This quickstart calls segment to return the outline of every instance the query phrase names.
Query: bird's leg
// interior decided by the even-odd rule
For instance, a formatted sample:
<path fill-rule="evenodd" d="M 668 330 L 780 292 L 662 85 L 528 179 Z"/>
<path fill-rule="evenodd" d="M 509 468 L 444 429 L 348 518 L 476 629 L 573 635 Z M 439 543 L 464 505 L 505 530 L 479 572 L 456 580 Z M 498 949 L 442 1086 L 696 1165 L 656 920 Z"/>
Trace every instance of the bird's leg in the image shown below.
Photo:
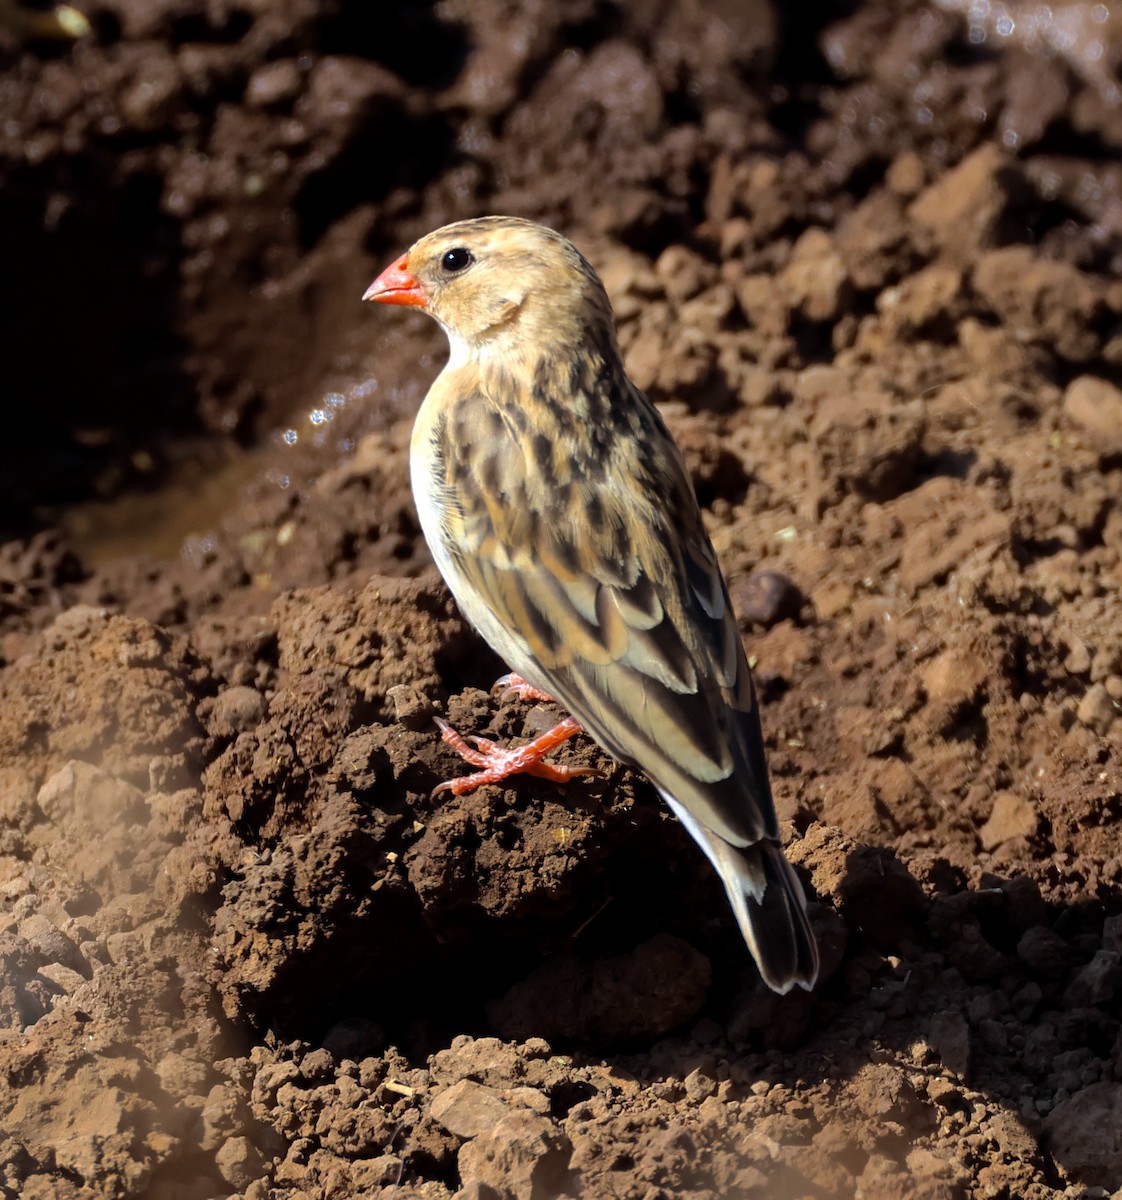
<path fill-rule="evenodd" d="M 449 790 L 458 795 L 466 794 L 485 784 L 499 782 L 515 774 L 526 773 L 562 783 L 580 776 L 599 776 L 603 773 L 593 768 L 570 767 L 548 761 L 545 756 L 582 729 L 572 717 L 567 718 L 523 747 L 502 748 L 490 739 L 474 736 L 466 739 L 439 717 L 436 722 L 442 733 L 442 739 L 469 763 L 480 768 L 479 772 L 441 783 L 433 793 Z M 492 687 L 493 692 L 501 689 L 503 698 L 514 695 L 523 700 L 553 701 L 553 697 L 530 684 L 514 672 L 499 678 Z"/>
<path fill-rule="evenodd" d="M 502 690 L 501 698 L 505 699 L 509 696 L 514 695 L 523 700 L 537 700 L 549 702 L 554 702 L 554 697 L 530 684 L 518 674 L 511 672 L 497 679 L 491 688 L 492 692 Z"/>
<path fill-rule="evenodd" d="M 567 717 L 552 729 L 542 734 L 524 746 L 513 748 L 502 748 L 487 738 L 473 737 L 474 748 L 456 731 L 440 718 L 435 719 L 444 740 L 468 762 L 482 769 L 472 774 L 443 782 L 436 787 L 433 794 L 447 790 L 456 795 L 465 795 L 486 784 L 499 782 L 515 774 L 528 773 L 563 784 L 578 776 L 601 776 L 601 772 L 593 768 L 571 767 L 546 761 L 545 756 L 582 729 L 574 719 Z"/>

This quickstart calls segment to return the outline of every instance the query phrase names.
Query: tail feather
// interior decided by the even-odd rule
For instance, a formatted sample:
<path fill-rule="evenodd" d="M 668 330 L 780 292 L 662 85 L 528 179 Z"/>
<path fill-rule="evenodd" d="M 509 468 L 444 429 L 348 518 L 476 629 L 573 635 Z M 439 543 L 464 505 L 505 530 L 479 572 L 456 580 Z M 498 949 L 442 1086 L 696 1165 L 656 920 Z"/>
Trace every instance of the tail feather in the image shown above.
<path fill-rule="evenodd" d="M 819 962 L 816 944 L 806 913 L 805 899 L 801 885 L 778 843 L 766 838 L 748 847 L 736 847 L 699 823 L 683 806 L 664 794 L 665 800 L 709 858 L 721 878 L 743 936 L 765 982 L 772 990 L 784 995 L 796 985 L 811 991 L 817 979 Z"/>

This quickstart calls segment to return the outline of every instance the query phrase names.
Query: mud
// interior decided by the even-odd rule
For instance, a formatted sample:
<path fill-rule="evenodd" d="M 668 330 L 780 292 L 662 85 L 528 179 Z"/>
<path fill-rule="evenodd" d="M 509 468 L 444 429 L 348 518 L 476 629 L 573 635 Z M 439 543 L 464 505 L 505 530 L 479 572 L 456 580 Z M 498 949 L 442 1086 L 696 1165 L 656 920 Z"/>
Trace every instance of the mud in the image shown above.
<path fill-rule="evenodd" d="M 0 460 L 0 1192 L 13 1200 L 409 1197 L 437 1200 L 785 1197 L 964 1200 L 1122 1195 L 1122 115 L 1122 25 L 1110 5 L 862 5 L 441 3 L 383 7 L 317 0 L 87 0 L 94 32 L 76 45 L 26 46 L 0 32 L 0 248 L 7 427 Z M 464 624 L 430 563 L 409 498 L 406 454 L 411 416 L 442 358 L 439 334 L 418 316 L 369 312 L 357 299 L 377 269 L 419 234 L 447 220 L 492 210 L 548 220 L 579 240 L 612 292 L 630 374 L 658 401 L 683 448 L 755 662 L 778 805 L 823 952 L 823 980 L 813 995 L 774 996 L 759 984 L 710 870 L 647 784 L 578 739 L 567 754 L 605 774 L 564 788 L 531 778 L 457 799 L 431 789 L 461 767 L 433 733 L 432 716 L 497 739 L 532 737 L 557 712 L 483 691 L 504 667 Z"/>

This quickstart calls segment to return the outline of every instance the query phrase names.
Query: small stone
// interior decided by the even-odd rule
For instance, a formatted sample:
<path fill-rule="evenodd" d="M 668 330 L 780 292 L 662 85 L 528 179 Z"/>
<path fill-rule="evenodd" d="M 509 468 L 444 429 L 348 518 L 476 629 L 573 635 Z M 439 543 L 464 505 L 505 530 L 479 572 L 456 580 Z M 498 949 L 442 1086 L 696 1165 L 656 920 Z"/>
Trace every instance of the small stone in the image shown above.
<path fill-rule="evenodd" d="M 1093 654 L 1090 669 L 1090 677 L 1092 682 L 1107 682 L 1108 677 L 1118 675 L 1119 670 L 1122 666 L 1122 648 L 1111 642 L 1098 648 Z M 1122 517 L 1122 511 L 1115 515 Z"/>
<path fill-rule="evenodd" d="M 71 938 L 42 913 L 34 913 L 19 924 L 19 934 L 38 950 L 45 962 L 60 964 L 76 972 L 90 974 L 90 966 L 81 951 Z"/>
<path fill-rule="evenodd" d="M 998 242 L 1002 223 L 1014 198 L 1025 191 L 1026 186 L 1019 167 L 990 142 L 984 144 L 922 191 L 910 207 L 909 214 L 920 225 L 929 228 L 944 248 L 963 257 Z"/>
<path fill-rule="evenodd" d="M 180 1053 L 172 1052 L 160 1059 L 156 1066 L 156 1074 L 163 1089 L 176 1099 L 182 1099 L 191 1095 L 202 1095 L 209 1091 L 209 1082 L 213 1077 L 211 1069 L 203 1063 Z"/>
<path fill-rule="evenodd" d="M 960 1086 L 945 1077 L 936 1076 L 927 1083 L 926 1092 L 928 1099 L 934 1104 L 949 1111 L 961 1103 L 962 1093 Z"/>
<path fill-rule="evenodd" d="M 161 129 L 181 106 L 184 84 L 178 65 L 169 53 L 152 54 L 146 61 L 143 78 L 136 78 L 131 84 L 125 85 L 117 99 L 127 127 L 149 132 Z"/>
<path fill-rule="evenodd" d="M 1063 1166 L 1068 1175 L 1083 1184 L 1114 1189 L 1122 1178 L 1122 1082 L 1103 1082 L 1092 1084 L 1057 1104 L 1044 1121 L 1045 1134 L 1052 1157 Z"/>
<path fill-rule="evenodd" d="M 261 1155 L 254 1145 L 244 1135 L 227 1139 L 217 1151 L 215 1155 L 215 1164 L 221 1176 L 226 1182 L 239 1189 L 244 1189 L 261 1176 L 263 1165 Z"/>
<path fill-rule="evenodd" d="M 938 1154 L 925 1147 L 916 1147 L 907 1153 L 906 1162 L 911 1177 L 910 1181 L 911 1195 L 918 1197 L 946 1197 L 963 1194 L 963 1189 L 970 1179 L 969 1173 L 954 1157 Z"/>
<path fill-rule="evenodd" d="M 437 1095 L 432 1102 L 430 1113 L 433 1120 L 455 1136 L 465 1139 L 471 1139 L 495 1128 L 508 1112 L 508 1107 L 499 1092 L 492 1088 L 465 1079 L 454 1084 Z"/>
<path fill-rule="evenodd" d="M 737 281 L 735 288 L 736 299 L 745 318 L 755 330 L 779 338 L 786 332 L 788 324 L 788 309 L 775 281 L 769 274 L 750 274 Z"/>
<path fill-rule="evenodd" d="M 828 621 L 844 612 L 851 607 L 857 594 L 856 589 L 850 581 L 842 578 L 828 577 L 812 590 L 811 598 L 818 618 L 822 621 Z"/>
<path fill-rule="evenodd" d="M 270 1108 L 276 1103 L 276 1097 L 281 1087 L 287 1084 L 299 1085 L 300 1077 L 299 1067 L 288 1059 L 277 1062 L 265 1063 L 257 1072 L 253 1082 L 253 1099 L 255 1105 Z M 170 1064 L 169 1069 L 176 1070 L 176 1064 Z M 158 1070 L 163 1071 L 163 1062 Z"/>
<path fill-rule="evenodd" d="M 794 382 L 794 396 L 799 402 L 817 409 L 836 397 L 848 395 L 852 390 L 852 382 L 840 368 L 823 364 L 813 364 L 800 371 Z"/>
<path fill-rule="evenodd" d="M 355 1190 L 350 1194 L 357 1196 L 373 1195 L 375 1189 L 388 1186 L 395 1189 L 400 1182 L 404 1167 L 402 1158 L 392 1154 L 385 1154 L 369 1159 L 361 1159 L 351 1163 L 349 1175 L 350 1186 Z"/>
<path fill-rule="evenodd" d="M 801 591 L 788 577 L 774 570 L 754 571 L 746 578 L 732 587 L 732 601 L 735 612 L 743 619 L 769 628 L 784 619 L 797 617 L 804 601 Z"/>
<path fill-rule="evenodd" d="M 76 825 L 90 832 L 113 829 L 140 821 L 146 813 L 143 795 L 136 787 L 88 763 L 74 760 L 62 767 L 44 782 L 37 796 L 38 806 L 51 823 L 63 827 Z"/>
<path fill-rule="evenodd" d="M 1075 973 L 1063 996 L 1063 1004 L 1069 1008 L 1079 1008 L 1107 1003 L 1116 995 L 1122 985 L 1122 962 L 1118 953 L 1103 949 L 1096 952 L 1092 960 Z"/>
<path fill-rule="evenodd" d="M 529 1197 L 562 1195 L 567 1185 L 572 1145 L 567 1136 L 548 1118 L 525 1109 L 513 1109 L 491 1129 L 463 1145 L 458 1156 L 459 1173 L 465 1188 L 473 1183 L 483 1184 L 491 1196 L 511 1200 Z M 486 1190 L 476 1194 L 487 1195 Z"/>
<path fill-rule="evenodd" d="M 1008 245 L 979 256 L 973 266 L 972 283 L 977 297 L 1019 341 L 1034 342 L 1052 348 L 1059 356 L 1072 362 L 1091 362 L 1099 353 L 1101 342 L 1097 329 L 1102 306 L 1099 290 L 1092 278 L 1072 264 L 1040 257 L 1035 248 L 1025 245 Z"/>
<path fill-rule="evenodd" d="M 393 706 L 396 721 L 406 728 L 415 731 L 427 730 L 431 725 L 435 710 L 432 701 L 413 684 L 399 684 L 388 688 L 387 697 Z"/>
<path fill-rule="evenodd" d="M 1011 996 L 1011 1008 L 1014 1015 L 1021 1021 L 1026 1021 L 1030 1019 L 1042 1001 L 1043 993 L 1039 985 L 1031 980 Z"/>
<path fill-rule="evenodd" d="M 48 980 L 64 994 L 72 995 L 84 985 L 86 980 L 80 973 L 57 962 L 43 964 L 39 969 L 38 974 Z"/>
<path fill-rule="evenodd" d="M 1092 663 L 1091 653 L 1085 643 L 1077 638 L 1071 638 L 1069 642 L 1069 648 L 1063 664 L 1068 673 L 1075 675 L 1083 675 L 1090 672 Z"/>
<path fill-rule="evenodd" d="M 551 1102 L 546 1093 L 537 1088 L 526 1086 L 520 1086 L 508 1089 L 503 1094 L 503 1099 L 512 1106 L 523 1106 L 543 1115 L 551 1113 Z"/>
<path fill-rule="evenodd" d="M 680 303 L 699 293 L 710 280 L 713 273 L 711 266 L 695 252 L 680 244 L 673 244 L 664 249 L 654 264 L 654 270 L 668 297 Z"/>
<path fill-rule="evenodd" d="M 898 285 L 883 290 L 878 297 L 877 304 L 878 311 L 899 335 L 935 327 L 939 321 L 949 321 L 954 310 L 956 301 L 962 292 L 962 271 L 946 263 L 936 263 L 909 276 Z"/>
<path fill-rule="evenodd" d="M 850 1081 L 847 1091 L 848 1101 L 868 1118 L 879 1123 L 886 1121 L 899 1122 L 911 1129 L 934 1123 L 934 1115 L 930 1106 L 916 1091 L 902 1069 L 889 1064 L 865 1064 Z"/>
<path fill-rule="evenodd" d="M 1066 414 L 1071 420 L 1088 432 L 1114 445 L 1122 445 L 1122 389 L 1104 379 L 1089 375 L 1083 375 L 1070 382 L 1064 394 L 1063 407 Z"/>
<path fill-rule="evenodd" d="M 812 227 L 803 233 L 793 247 L 791 260 L 778 277 L 778 286 L 790 308 L 799 310 L 808 322 L 834 321 L 849 303 L 852 296 L 852 288 L 844 262 L 827 230 Z"/>
<path fill-rule="evenodd" d="M 145 957 L 143 935 L 136 931 L 123 931 L 110 934 L 105 938 L 106 952 L 113 965 L 133 965 L 139 968 Z"/>
<path fill-rule="evenodd" d="M 1038 816 L 1032 805 L 1025 799 L 1010 792 L 1001 792 L 996 795 L 990 817 L 978 833 L 983 849 L 989 851 L 1006 842 L 1018 837 L 1031 837 L 1036 831 L 1038 824 Z"/>
<path fill-rule="evenodd" d="M 214 702 L 209 723 L 212 734 L 229 736 L 252 729 L 264 719 L 267 709 L 265 698 L 256 689 L 246 686 L 228 687 L 220 692 Z"/>
<path fill-rule="evenodd" d="M 24 767 L 0 763 L 0 824 L 26 832 L 42 818 L 35 801 L 36 791 L 36 781 L 34 775 Z"/>
<path fill-rule="evenodd" d="M 248 1113 L 242 1097 L 236 1089 L 227 1084 L 216 1084 L 209 1090 L 202 1113 L 203 1133 L 200 1145 L 207 1150 L 221 1145 L 226 1139 L 233 1140 L 244 1131 L 248 1120 Z"/>
<path fill-rule="evenodd" d="M 688 1098 L 694 1103 L 698 1103 L 714 1094 L 717 1089 L 717 1081 L 699 1067 L 689 1073 L 684 1079 L 683 1084 Z"/>
<path fill-rule="evenodd" d="M 1046 926 L 1035 926 L 1024 933 L 1018 943 L 1016 952 L 1018 957 L 1033 973 L 1044 976 L 1055 976 L 1063 973 L 1067 968 L 1069 957 L 1068 947 L 1064 939 Z"/>
<path fill-rule="evenodd" d="M 1037 1139 L 1026 1129 L 1023 1123 L 1012 1113 L 999 1110 L 990 1117 L 987 1128 L 990 1135 L 1004 1153 L 1011 1155 L 1024 1162 L 1032 1162 L 1038 1153 Z"/>
<path fill-rule="evenodd" d="M 301 1075 L 310 1082 L 319 1082 L 330 1078 L 334 1072 L 334 1061 L 330 1052 L 326 1049 L 321 1047 L 304 1055 L 299 1064 Z"/>
<path fill-rule="evenodd" d="M 302 77 L 297 63 L 291 59 L 281 59 L 263 65 L 253 72 L 246 87 L 245 98 L 247 105 L 253 108 L 267 108 L 292 100 L 299 94 L 302 86 Z"/>
<path fill-rule="evenodd" d="M 1089 688 L 1079 703 L 1076 714 L 1079 721 L 1099 734 L 1105 734 L 1113 723 L 1118 711 L 1105 685 L 1097 682 Z"/>
<path fill-rule="evenodd" d="M 919 155 L 910 150 L 902 153 L 889 165 L 885 175 L 885 182 L 892 192 L 903 199 L 910 199 L 921 191 L 925 183 L 925 168 Z"/>
<path fill-rule="evenodd" d="M 922 678 L 933 722 L 940 727 L 957 716 L 963 709 L 976 702 L 990 678 L 991 668 L 982 656 L 962 646 L 953 645 L 937 656 L 925 667 Z"/>
<path fill-rule="evenodd" d="M 969 1026 L 964 1016 L 956 1012 L 939 1013 L 932 1018 L 928 1038 L 945 1067 L 963 1078 L 969 1078 L 973 1061 L 973 1051 Z"/>

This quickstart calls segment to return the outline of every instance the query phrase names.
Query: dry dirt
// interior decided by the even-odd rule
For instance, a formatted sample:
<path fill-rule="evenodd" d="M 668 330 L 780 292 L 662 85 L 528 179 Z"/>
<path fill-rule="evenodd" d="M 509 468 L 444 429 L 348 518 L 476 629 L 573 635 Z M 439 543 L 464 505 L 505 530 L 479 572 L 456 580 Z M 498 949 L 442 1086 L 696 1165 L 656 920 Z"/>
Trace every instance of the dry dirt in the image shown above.
<path fill-rule="evenodd" d="M 759 0 L 463 0 L 395 5 L 355 0 L 85 0 L 94 33 L 77 46 L 21 46 L 0 33 L 0 340 L 6 424 L 0 467 L 0 1195 L 10 1200 L 375 1198 L 386 1200 L 1032 1199 L 1122 1196 L 1122 28 L 1114 5 L 971 4 L 958 0 L 782 5 Z M 428 560 L 408 495 L 405 450 L 411 416 L 443 353 L 437 331 L 417 316 L 371 310 L 357 299 L 377 269 L 431 226 L 491 210 L 543 218 L 577 237 L 608 282 L 632 376 L 660 402 L 686 453 L 755 661 L 778 800 L 823 949 L 824 977 L 813 996 L 775 997 L 760 986 L 708 867 L 647 785 L 581 743 L 571 753 L 608 774 L 562 789 L 535 779 L 434 801 L 433 785 L 459 769 L 430 722 L 440 711 L 465 730 L 518 739 L 554 715 L 483 691 L 503 667 L 463 624 Z"/>

